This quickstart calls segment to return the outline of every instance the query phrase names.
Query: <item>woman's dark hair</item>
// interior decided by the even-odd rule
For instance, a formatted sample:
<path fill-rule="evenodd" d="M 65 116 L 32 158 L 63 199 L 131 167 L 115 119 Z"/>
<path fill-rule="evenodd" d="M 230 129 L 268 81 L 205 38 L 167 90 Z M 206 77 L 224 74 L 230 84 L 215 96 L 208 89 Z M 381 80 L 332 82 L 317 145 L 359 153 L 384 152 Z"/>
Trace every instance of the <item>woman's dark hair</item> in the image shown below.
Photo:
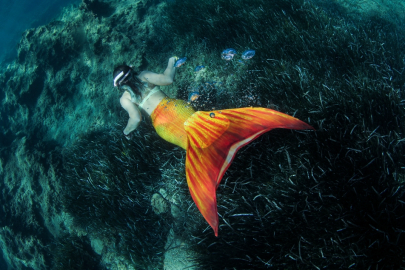
<path fill-rule="evenodd" d="M 141 89 L 143 88 L 143 84 L 136 75 L 133 69 L 130 67 L 126 65 L 122 65 L 118 66 L 114 69 L 113 74 L 114 86 L 120 87 L 121 86 L 125 85 L 130 87 L 134 93 L 140 97 L 142 96 L 141 93 Z"/>

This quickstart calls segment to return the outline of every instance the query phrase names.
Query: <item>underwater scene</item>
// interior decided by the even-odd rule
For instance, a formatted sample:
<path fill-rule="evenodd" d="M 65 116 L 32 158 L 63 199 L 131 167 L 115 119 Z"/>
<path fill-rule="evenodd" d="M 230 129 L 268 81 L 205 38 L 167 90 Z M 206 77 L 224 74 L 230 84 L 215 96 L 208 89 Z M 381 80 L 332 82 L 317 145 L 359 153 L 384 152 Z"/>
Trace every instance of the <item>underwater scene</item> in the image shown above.
<path fill-rule="evenodd" d="M 405 2 L 401 0 L 201 0 L 83 0 L 64 2 L 52 1 L 53 20 L 41 20 L 27 26 L 14 49 L 2 49 L 0 76 L 0 270 L 67 270 L 72 269 L 153 270 L 209 269 L 213 270 L 270 269 L 405 269 Z M 127 84 L 137 75 L 147 87 L 158 85 L 139 103 Z M 45 5 L 20 10 L 43 11 Z M 152 78 L 160 80 L 169 76 L 170 80 L 154 84 Z"/>

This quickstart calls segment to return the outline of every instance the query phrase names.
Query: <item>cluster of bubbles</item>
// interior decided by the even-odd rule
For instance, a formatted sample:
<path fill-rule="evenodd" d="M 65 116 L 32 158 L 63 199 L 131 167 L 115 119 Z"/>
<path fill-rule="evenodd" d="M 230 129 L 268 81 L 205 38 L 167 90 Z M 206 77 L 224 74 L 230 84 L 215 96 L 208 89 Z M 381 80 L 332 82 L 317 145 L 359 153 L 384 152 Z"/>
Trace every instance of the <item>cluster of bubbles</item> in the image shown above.
<path fill-rule="evenodd" d="M 209 81 L 211 82 L 207 82 L 193 86 L 189 87 L 188 90 L 190 92 L 188 96 L 188 102 L 198 109 L 202 109 L 209 105 L 213 106 L 214 102 L 215 91 L 217 90 L 217 86 L 221 86 L 223 82 Z M 197 100 L 202 96 L 203 96 L 202 100 Z"/>
<path fill-rule="evenodd" d="M 257 93 L 257 85 L 253 83 L 251 83 L 248 87 L 243 90 L 243 95 L 241 95 L 240 100 L 243 103 L 239 105 L 241 106 L 260 106 L 261 104 L 259 97 Z"/>

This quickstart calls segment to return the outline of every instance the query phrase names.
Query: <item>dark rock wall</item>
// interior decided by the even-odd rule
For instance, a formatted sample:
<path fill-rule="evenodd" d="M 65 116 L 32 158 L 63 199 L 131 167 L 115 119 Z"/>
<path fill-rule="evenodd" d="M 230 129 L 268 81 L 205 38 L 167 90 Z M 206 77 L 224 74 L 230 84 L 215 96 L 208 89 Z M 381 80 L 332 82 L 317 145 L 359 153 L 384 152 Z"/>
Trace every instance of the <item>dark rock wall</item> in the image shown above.
<path fill-rule="evenodd" d="M 112 86 L 111 73 L 114 66 L 125 62 L 139 68 L 142 64 L 142 58 L 145 52 L 145 44 L 150 37 L 146 20 L 153 14 L 158 17 L 159 12 L 158 3 L 151 1 L 83 1 L 79 8 L 67 8 L 56 20 L 46 25 L 27 30 L 18 45 L 17 59 L 3 67 L 0 77 L 1 98 L 0 127 L 1 131 L 0 166 L 2 195 L 1 244 L 6 260 L 17 269 L 49 269 L 53 263 L 50 253 L 50 248 L 55 239 L 67 233 L 77 234 L 69 227 L 69 215 L 63 211 L 61 186 L 62 150 L 76 141 L 81 135 L 104 127 L 116 125 L 124 115 L 118 102 L 119 94 Z"/>

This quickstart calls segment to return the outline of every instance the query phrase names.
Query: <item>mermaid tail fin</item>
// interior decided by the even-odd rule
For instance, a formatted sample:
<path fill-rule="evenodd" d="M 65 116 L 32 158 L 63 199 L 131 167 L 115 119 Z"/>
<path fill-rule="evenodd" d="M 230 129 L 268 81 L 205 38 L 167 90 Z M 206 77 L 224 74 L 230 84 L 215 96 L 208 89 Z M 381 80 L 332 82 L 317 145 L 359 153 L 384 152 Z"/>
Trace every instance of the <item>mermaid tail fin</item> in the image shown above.
<path fill-rule="evenodd" d="M 190 116 L 184 124 L 188 137 L 188 141 L 186 157 L 186 175 L 189 188 L 192 197 L 199 210 L 214 231 L 216 236 L 218 236 L 218 220 L 216 196 L 216 190 L 224 174 L 230 165 L 237 151 L 243 146 L 251 142 L 262 134 L 275 128 L 296 129 L 294 130 L 314 129 L 311 126 L 293 117 L 270 109 L 262 108 L 241 108 L 237 109 L 230 109 L 218 111 L 205 112 L 199 111 Z"/>

